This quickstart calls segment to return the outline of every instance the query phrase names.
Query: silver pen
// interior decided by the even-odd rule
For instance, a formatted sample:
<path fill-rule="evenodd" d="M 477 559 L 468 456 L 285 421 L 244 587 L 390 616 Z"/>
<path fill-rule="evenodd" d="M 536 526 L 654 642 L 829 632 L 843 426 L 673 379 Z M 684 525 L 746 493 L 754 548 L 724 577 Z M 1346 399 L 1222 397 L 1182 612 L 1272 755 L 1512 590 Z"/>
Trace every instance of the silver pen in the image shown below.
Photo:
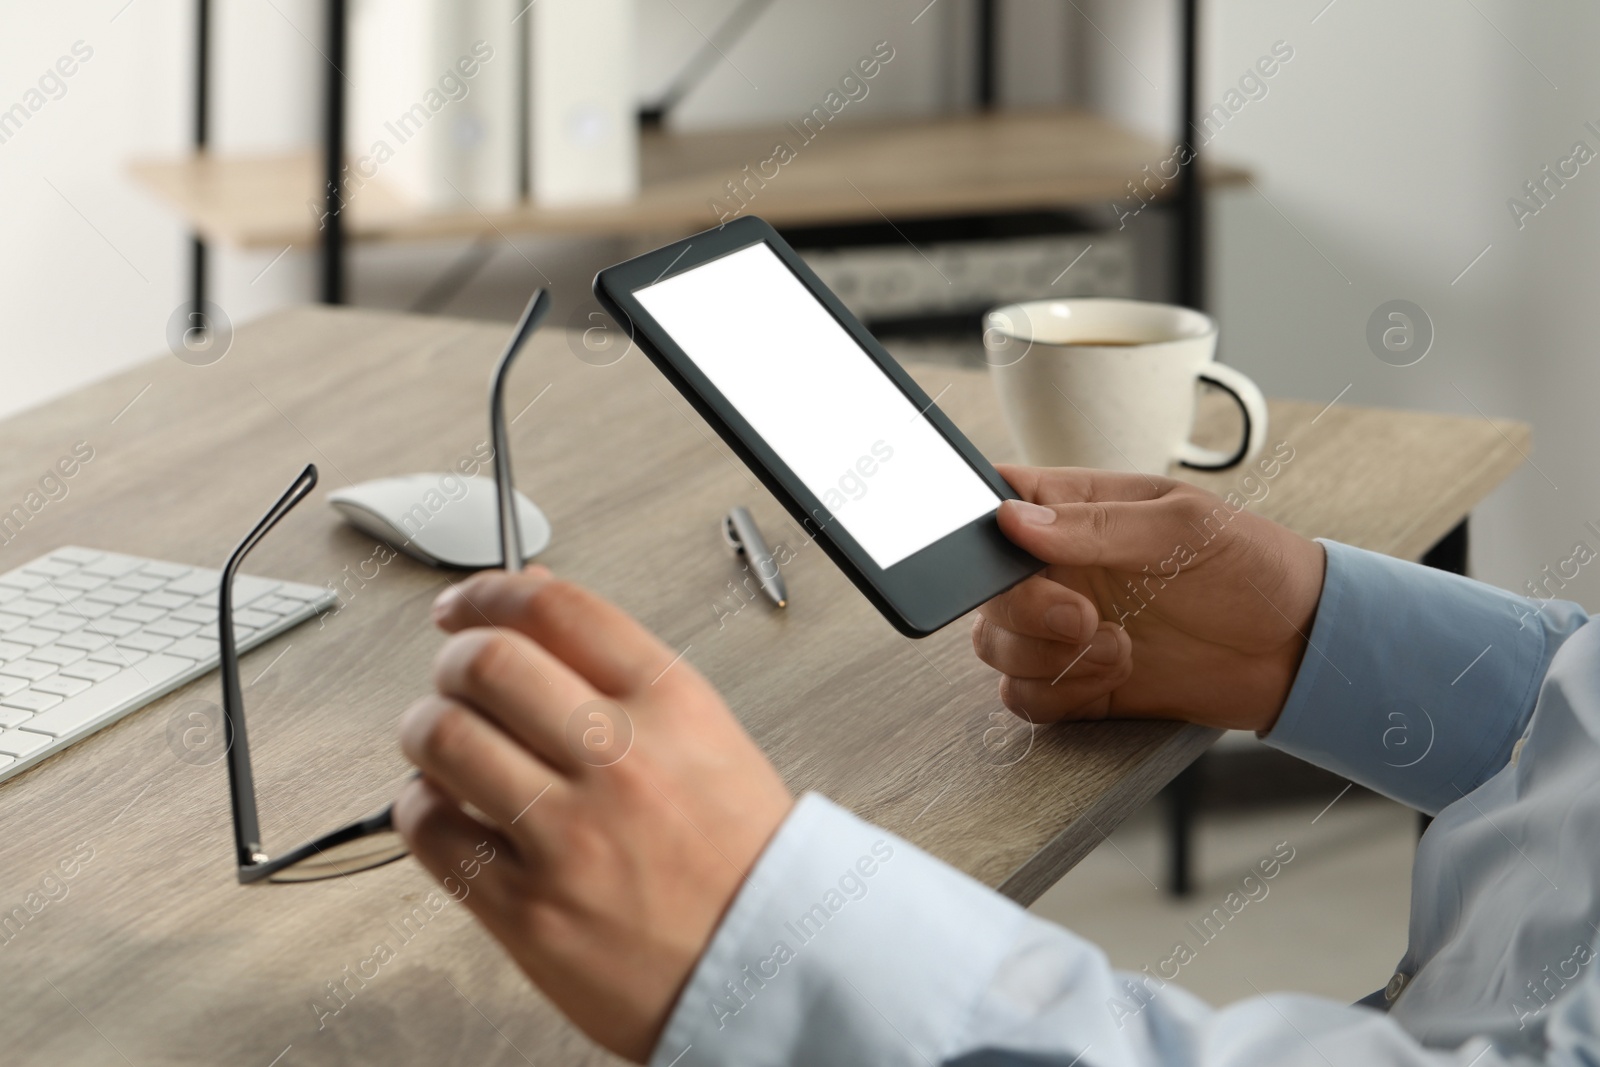
<path fill-rule="evenodd" d="M 724 518 L 722 526 L 723 537 L 737 555 L 745 559 L 749 568 L 754 572 L 764 593 L 779 609 L 787 606 L 788 593 L 777 562 L 749 511 L 741 506 L 732 509 Z"/>

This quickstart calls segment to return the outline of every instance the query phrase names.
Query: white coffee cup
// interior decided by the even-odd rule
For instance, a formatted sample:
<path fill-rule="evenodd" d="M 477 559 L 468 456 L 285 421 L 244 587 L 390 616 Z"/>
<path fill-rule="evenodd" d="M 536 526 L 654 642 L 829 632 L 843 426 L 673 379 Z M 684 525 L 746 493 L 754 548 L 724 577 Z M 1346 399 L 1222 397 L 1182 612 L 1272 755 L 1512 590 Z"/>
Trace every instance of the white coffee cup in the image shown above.
<path fill-rule="evenodd" d="M 1079 466 L 1163 475 L 1172 461 L 1196 470 L 1224 470 L 1250 461 L 1259 453 L 1267 434 L 1267 407 L 1259 387 L 1240 371 L 1214 362 L 1218 328 L 1212 318 L 1192 309 L 1135 300 L 1088 298 L 1037 301 L 1001 306 L 985 315 L 984 343 L 991 374 L 1007 423 L 1026 463 L 1039 466 Z M 1191 442 L 1198 380 L 1222 389 L 1238 404 L 1244 423 L 1241 444 L 1227 452 L 1204 448 Z"/>

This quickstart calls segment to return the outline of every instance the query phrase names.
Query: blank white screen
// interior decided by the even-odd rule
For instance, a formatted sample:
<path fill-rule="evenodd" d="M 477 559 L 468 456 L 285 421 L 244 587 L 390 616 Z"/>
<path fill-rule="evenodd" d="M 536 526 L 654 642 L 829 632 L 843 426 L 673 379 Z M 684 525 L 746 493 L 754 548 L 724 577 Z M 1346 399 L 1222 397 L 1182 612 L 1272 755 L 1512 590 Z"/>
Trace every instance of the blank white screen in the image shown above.
<path fill-rule="evenodd" d="M 635 292 L 640 303 L 881 568 L 887 568 L 997 508 L 1000 499 L 767 245 L 761 242 Z"/>

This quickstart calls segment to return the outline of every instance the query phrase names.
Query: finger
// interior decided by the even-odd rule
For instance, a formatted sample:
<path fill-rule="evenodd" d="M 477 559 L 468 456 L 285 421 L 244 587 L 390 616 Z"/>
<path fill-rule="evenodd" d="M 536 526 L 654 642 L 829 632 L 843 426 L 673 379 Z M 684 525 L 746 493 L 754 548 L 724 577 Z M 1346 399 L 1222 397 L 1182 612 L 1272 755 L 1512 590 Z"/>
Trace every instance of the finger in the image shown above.
<path fill-rule="evenodd" d="M 1042 505 L 1016 500 L 1003 501 L 996 516 L 1004 534 L 1020 547 L 1046 562 L 1064 565 L 1106 567 L 1138 571 L 1148 566 L 1153 573 L 1176 572 L 1200 554 L 1194 545 L 1206 545 L 1206 523 L 1224 529 L 1234 515 L 1221 500 L 1202 493 L 1175 490 L 1158 498 L 1140 501 L 1100 501 Z"/>
<path fill-rule="evenodd" d="M 513 827 L 534 801 L 553 791 L 562 794 L 567 788 L 560 775 L 483 716 L 459 702 L 432 693 L 415 702 L 402 718 L 399 729 L 401 750 L 410 761 L 452 795 L 475 806 L 500 827 Z"/>
<path fill-rule="evenodd" d="M 553 573 L 541 564 L 531 564 L 518 574 L 495 570 L 478 572 L 458 582 L 453 581 L 434 601 L 431 612 L 434 623 L 441 629 L 451 633 L 468 628 L 487 625 L 508 624 L 516 615 L 514 601 L 532 594 L 553 579 Z"/>
<path fill-rule="evenodd" d="M 425 778 L 408 782 L 394 800 L 394 826 L 414 856 L 458 903 L 468 903 L 476 896 L 479 903 L 472 910 L 506 900 L 506 894 L 500 891 L 524 863 L 514 843 L 498 830 L 469 815 L 458 802 Z"/>
<path fill-rule="evenodd" d="M 603 694 L 621 697 L 650 685 L 675 659 L 676 654 L 623 610 L 581 586 L 552 578 L 546 568 L 536 567 L 520 575 L 485 571 L 444 592 L 434 605 L 434 619 L 440 627 L 452 632 L 470 626 L 491 625 L 512 628 L 529 636 L 569 666 Z"/>
<path fill-rule="evenodd" d="M 434 661 L 433 681 L 439 693 L 469 706 L 558 770 L 572 771 L 576 759 L 565 741 L 566 724 L 576 709 L 599 698 L 599 693 L 561 661 L 517 630 L 480 628 L 461 631 L 447 640 Z"/>
<path fill-rule="evenodd" d="M 1088 597 L 1043 575 L 1035 575 L 985 603 L 978 611 L 981 617 L 995 624 L 1020 634 L 1057 641 L 1080 643 L 1091 639 L 1101 621 L 1097 607 Z"/>
<path fill-rule="evenodd" d="M 1133 501 L 1153 499 L 1165 494 L 1177 484 L 1172 478 L 1147 476 L 1143 474 L 1074 467 L 1038 467 L 1018 465 L 997 465 L 996 469 L 1026 501 L 1047 505 L 1073 502 L 1110 501 Z"/>
<path fill-rule="evenodd" d="M 1001 700 L 1010 710 L 1034 723 L 1047 723 L 1070 719 L 1079 720 L 1103 719 L 1111 713 L 1113 694 L 1131 677 L 1133 665 L 1131 640 L 1123 629 L 1108 625 L 1104 631 L 1113 634 L 1118 647 L 1116 664 L 1109 666 L 1101 665 L 1086 673 L 1082 662 L 1070 663 L 1051 679 L 1003 677 L 1000 686 Z"/>
<path fill-rule="evenodd" d="M 1035 638 L 1018 634 L 980 617 L 975 622 L 972 635 L 975 651 L 980 659 L 1003 674 L 1019 679 L 1040 679 L 1051 681 L 1067 673 L 1079 678 L 1106 673 L 1120 665 L 1122 651 L 1117 635 L 1119 628 L 1111 626 L 1098 630 L 1087 642 L 1068 642 Z"/>

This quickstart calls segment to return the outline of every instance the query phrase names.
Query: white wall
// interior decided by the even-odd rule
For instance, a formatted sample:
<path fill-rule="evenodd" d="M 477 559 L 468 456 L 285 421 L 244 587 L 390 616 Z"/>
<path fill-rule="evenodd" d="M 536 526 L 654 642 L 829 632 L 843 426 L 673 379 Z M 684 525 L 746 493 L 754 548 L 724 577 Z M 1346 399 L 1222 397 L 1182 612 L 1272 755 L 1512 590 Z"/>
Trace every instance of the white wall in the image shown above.
<path fill-rule="evenodd" d="M 1214 7 L 1207 81 L 1216 96 L 1277 39 L 1290 42 L 1296 57 L 1273 79 L 1266 99 L 1250 103 L 1216 138 L 1211 150 L 1254 167 L 1260 189 L 1221 196 L 1214 220 L 1214 304 L 1222 322 L 1226 356 L 1274 393 L 1329 401 L 1348 384 L 1347 403 L 1490 414 L 1525 419 L 1534 425 L 1536 455 L 1475 515 L 1473 563 L 1477 576 L 1518 590 L 1544 566 L 1567 558 L 1580 537 L 1599 550 L 1600 540 L 1580 527 L 1600 515 L 1594 459 L 1600 452 L 1600 380 L 1589 313 L 1600 257 L 1594 240 L 1600 207 L 1600 163 L 1591 165 L 1519 233 L 1505 204 L 1546 163 L 1554 163 L 1580 137 L 1600 152 L 1600 137 L 1581 128 L 1599 115 L 1597 69 L 1585 47 L 1600 30 L 1600 12 L 1575 2 L 1517 6 L 1505 0 L 1425 0 L 1399 5 L 1378 0 L 1341 0 L 1319 15 L 1327 1 L 1238 0 Z M 1379 303 L 1406 298 L 1426 309 L 1437 331 L 1432 351 L 1416 366 L 1396 369 L 1374 358 L 1364 339 L 1366 320 Z M 1600 607 L 1600 576 L 1587 572 L 1564 593 Z M 1493 248 L 1457 282 L 1460 273 L 1491 244 Z"/>
<path fill-rule="evenodd" d="M 175 105 L 182 54 L 161 4 L 136 3 L 113 21 L 124 0 L 68 5 L 5 0 L 0 5 L 0 110 L 12 107 L 79 40 L 93 54 L 66 83 L 66 94 L 47 103 L 0 147 L 0 188 L 4 194 L 0 230 L 0 414 L 27 406 L 74 384 L 104 374 L 156 348 L 178 296 L 179 247 L 171 223 L 122 177 L 122 164 L 133 151 L 175 148 L 182 138 L 182 117 Z"/>

